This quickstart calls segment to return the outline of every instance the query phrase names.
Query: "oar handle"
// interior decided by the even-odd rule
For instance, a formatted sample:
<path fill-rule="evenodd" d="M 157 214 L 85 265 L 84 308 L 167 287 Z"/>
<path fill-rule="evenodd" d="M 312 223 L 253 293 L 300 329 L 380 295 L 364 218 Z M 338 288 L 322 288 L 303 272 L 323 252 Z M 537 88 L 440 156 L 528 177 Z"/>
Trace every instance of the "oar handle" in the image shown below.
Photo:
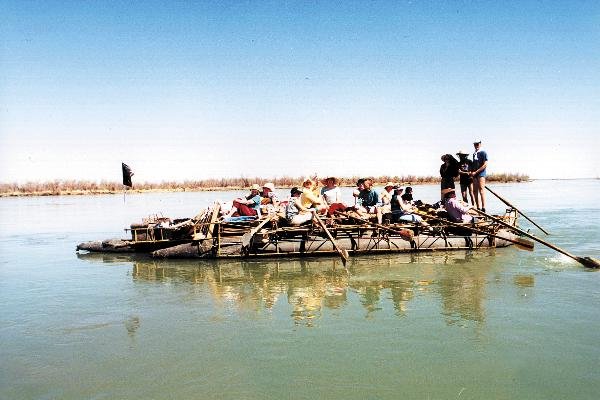
<path fill-rule="evenodd" d="M 488 186 L 484 187 L 493 194 L 506 205 L 512 208 L 529 221 L 537 227 L 543 232 L 547 235 L 549 235 L 549 233 L 536 223 L 532 220 L 520 210 L 517 208 L 507 200 L 494 191 Z"/>

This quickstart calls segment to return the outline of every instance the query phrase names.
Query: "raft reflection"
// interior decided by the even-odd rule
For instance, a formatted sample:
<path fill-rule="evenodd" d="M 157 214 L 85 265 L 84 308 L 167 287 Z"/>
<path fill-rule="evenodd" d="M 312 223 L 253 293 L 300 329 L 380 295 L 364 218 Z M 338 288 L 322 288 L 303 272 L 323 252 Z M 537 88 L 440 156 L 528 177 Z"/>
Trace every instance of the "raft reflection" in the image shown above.
<path fill-rule="evenodd" d="M 421 296 L 440 299 L 440 312 L 448 325 L 468 320 L 482 325 L 485 321 L 486 286 L 495 280 L 500 272 L 493 268 L 499 268 L 493 250 L 486 252 L 460 252 L 439 254 L 385 255 L 378 257 L 353 257 L 349 265 L 350 277 L 336 259 L 311 258 L 296 260 L 268 260 L 260 261 L 232 260 L 200 261 L 196 260 L 168 261 L 105 255 L 81 255 L 80 258 L 108 263 L 133 263 L 132 277 L 135 282 L 155 282 L 159 283 L 186 282 L 202 286 L 201 295 L 209 294 L 214 305 L 239 314 L 271 311 L 278 303 L 287 302 L 291 310 L 290 316 L 297 325 L 313 326 L 323 315 L 324 311 L 337 312 L 358 299 L 365 312 L 365 318 L 371 319 L 386 316 L 386 309 L 393 307 L 393 314 L 401 318 L 411 312 L 411 302 Z M 512 281 L 519 288 L 535 286 L 533 276 L 520 275 Z"/>

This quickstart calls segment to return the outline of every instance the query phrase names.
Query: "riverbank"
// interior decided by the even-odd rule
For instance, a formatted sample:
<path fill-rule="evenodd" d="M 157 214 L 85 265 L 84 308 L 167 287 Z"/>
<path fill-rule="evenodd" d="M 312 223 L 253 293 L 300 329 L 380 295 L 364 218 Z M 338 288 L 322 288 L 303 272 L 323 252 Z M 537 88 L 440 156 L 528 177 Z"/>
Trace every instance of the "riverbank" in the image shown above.
<path fill-rule="evenodd" d="M 98 195 L 119 194 L 123 192 L 123 185 L 118 182 L 102 182 L 67 180 L 58 180 L 49 182 L 28 182 L 23 184 L 15 183 L 0 183 L 0 197 L 45 196 L 86 195 Z M 172 192 L 197 192 L 208 191 L 241 190 L 248 188 L 254 183 L 263 183 L 269 181 L 273 182 L 275 187 L 288 189 L 294 186 L 300 186 L 302 178 L 298 177 L 264 178 L 255 177 L 251 178 L 234 178 L 212 179 L 194 181 L 150 183 L 152 182 L 134 183 L 133 188 L 127 188 L 127 193 Z M 439 184 L 439 178 L 434 176 L 409 176 L 386 176 L 374 177 L 375 186 L 380 186 L 390 182 L 406 185 Z M 527 174 L 512 174 L 502 173 L 488 175 L 487 182 L 526 182 L 530 180 Z M 341 177 L 339 181 L 339 186 L 352 187 L 360 177 Z"/>

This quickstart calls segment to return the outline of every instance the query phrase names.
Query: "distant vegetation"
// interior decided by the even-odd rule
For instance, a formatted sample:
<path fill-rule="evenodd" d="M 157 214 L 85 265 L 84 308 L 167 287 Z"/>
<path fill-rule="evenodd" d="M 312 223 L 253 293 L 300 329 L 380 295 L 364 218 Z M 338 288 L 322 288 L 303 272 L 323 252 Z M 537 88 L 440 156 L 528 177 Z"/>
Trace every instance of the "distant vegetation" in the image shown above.
<path fill-rule="evenodd" d="M 37 183 L 30 182 L 22 184 L 12 183 L 0 183 L 0 197 L 37 195 L 40 196 L 97 194 L 107 194 L 122 193 L 123 185 L 119 182 L 99 181 L 56 180 L 56 181 Z M 180 182 L 166 181 L 159 183 L 134 183 L 133 189 L 127 190 L 136 192 L 159 191 L 212 191 L 221 190 L 244 189 L 255 183 L 262 184 L 268 181 L 273 182 L 277 188 L 288 188 L 301 185 L 302 178 L 294 177 L 284 177 L 267 179 L 258 177 L 243 177 L 241 178 L 230 178 L 195 180 L 188 180 Z M 381 176 L 373 178 L 377 186 L 390 182 L 406 185 L 428 184 L 439 183 L 440 178 L 436 176 L 421 176 L 407 175 L 405 176 Z M 503 173 L 488 175 L 487 182 L 525 182 L 530 179 L 526 174 L 513 174 Z M 339 186 L 353 186 L 360 177 L 344 177 L 340 178 Z"/>

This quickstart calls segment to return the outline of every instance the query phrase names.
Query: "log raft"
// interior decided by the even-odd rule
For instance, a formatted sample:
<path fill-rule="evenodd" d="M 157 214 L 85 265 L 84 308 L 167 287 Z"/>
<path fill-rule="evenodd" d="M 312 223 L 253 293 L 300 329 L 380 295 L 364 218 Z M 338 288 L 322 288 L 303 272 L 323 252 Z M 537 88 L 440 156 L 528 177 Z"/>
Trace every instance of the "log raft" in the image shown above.
<path fill-rule="evenodd" d="M 300 226 L 285 226 L 284 219 L 272 215 L 264 217 L 272 219 L 254 233 L 250 245 L 245 244 L 242 236 L 264 223 L 264 219 L 239 222 L 218 221 L 215 216 L 219 213 L 212 207 L 193 218 L 173 221 L 163 218 L 150 218 L 127 229 L 131 234 L 131 238 L 87 242 L 77 245 L 77 251 L 108 253 L 141 253 L 157 258 L 200 258 L 204 259 L 227 258 L 299 257 L 314 256 L 335 256 L 338 252 L 317 223 Z M 474 225 L 466 224 L 462 227 L 439 224 L 428 226 L 413 224 L 392 224 L 384 226 L 376 224 L 357 224 L 351 218 L 326 218 L 328 231 L 334 236 L 338 247 L 347 250 L 350 255 L 367 254 L 449 251 L 508 247 L 517 236 L 513 231 L 486 219 Z M 515 227 L 518 214 L 513 210 L 509 209 L 502 219 Z M 489 231 L 489 235 L 480 233 Z"/>

